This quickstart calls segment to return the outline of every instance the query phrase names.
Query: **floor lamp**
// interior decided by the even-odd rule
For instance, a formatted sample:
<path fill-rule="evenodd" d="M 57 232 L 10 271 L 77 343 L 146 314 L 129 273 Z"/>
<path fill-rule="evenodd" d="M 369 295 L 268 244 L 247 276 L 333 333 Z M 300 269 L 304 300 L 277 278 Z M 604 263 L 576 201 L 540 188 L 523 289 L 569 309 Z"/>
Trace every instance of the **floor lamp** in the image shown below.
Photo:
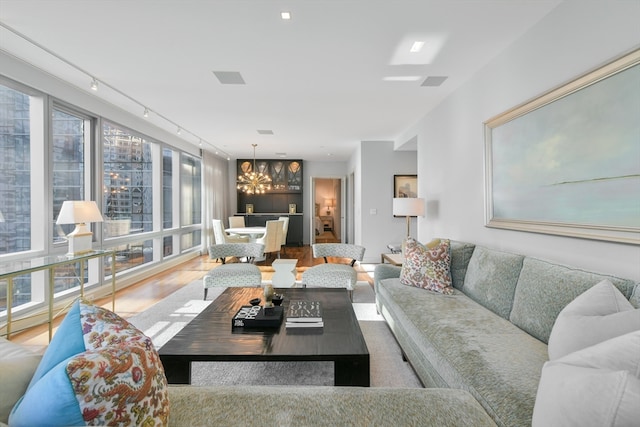
<path fill-rule="evenodd" d="M 425 208 L 425 202 L 423 198 L 393 198 L 393 216 L 405 216 L 407 225 L 407 238 L 411 237 L 410 236 L 410 221 L 412 216 L 424 216 Z"/>

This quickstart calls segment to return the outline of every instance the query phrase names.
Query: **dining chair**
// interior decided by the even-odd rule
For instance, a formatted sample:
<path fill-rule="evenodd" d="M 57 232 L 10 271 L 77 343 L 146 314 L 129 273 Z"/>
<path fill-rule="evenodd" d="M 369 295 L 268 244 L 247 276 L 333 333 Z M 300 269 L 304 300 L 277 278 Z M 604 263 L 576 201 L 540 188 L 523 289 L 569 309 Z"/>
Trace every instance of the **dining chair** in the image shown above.
<path fill-rule="evenodd" d="M 215 242 L 216 244 L 231 243 L 249 243 L 249 236 L 231 235 L 226 233 L 222 225 L 222 221 L 217 219 L 213 219 L 212 223 L 214 234 Z"/>
<path fill-rule="evenodd" d="M 356 261 L 362 261 L 364 257 L 365 248 L 359 245 L 339 243 L 320 243 L 312 245 L 313 254 L 314 258 L 323 258 L 325 263 L 313 266 L 306 270 L 302 276 L 302 282 L 303 286 L 340 288 L 344 287 L 348 290 L 350 299 L 352 299 L 357 280 L 357 272 L 354 267 Z M 328 257 L 337 258 L 344 258 L 351 259 L 350 264 L 333 263 L 329 263 Z"/>
<path fill-rule="evenodd" d="M 283 230 L 281 244 L 281 248 L 283 252 L 285 250 L 287 237 L 289 222 L 289 217 L 282 216 L 278 218 L 279 221 L 283 221 Z"/>
<path fill-rule="evenodd" d="M 262 282 L 261 270 L 253 264 L 253 260 L 264 253 L 264 245 L 256 243 L 230 243 L 228 244 L 218 244 L 210 245 L 208 249 L 210 259 L 221 259 L 223 264 L 213 269 L 203 278 L 204 298 L 206 300 L 209 287 L 243 287 L 260 286 Z M 235 257 L 239 259 L 247 259 L 248 262 L 226 263 L 226 257 Z"/>
<path fill-rule="evenodd" d="M 266 232 L 262 237 L 255 240 L 256 243 L 260 243 L 264 245 L 264 252 L 266 258 L 268 254 L 273 253 L 277 253 L 277 258 L 280 258 L 280 253 L 282 244 L 283 222 L 278 220 L 271 220 L 266 222 Z"/>
<path fill-rule="evenodd" d="M 245 227 L 245 220 L 244 216 L 230 216 L 229 219 L 229 228 L 241 228 Z"/>

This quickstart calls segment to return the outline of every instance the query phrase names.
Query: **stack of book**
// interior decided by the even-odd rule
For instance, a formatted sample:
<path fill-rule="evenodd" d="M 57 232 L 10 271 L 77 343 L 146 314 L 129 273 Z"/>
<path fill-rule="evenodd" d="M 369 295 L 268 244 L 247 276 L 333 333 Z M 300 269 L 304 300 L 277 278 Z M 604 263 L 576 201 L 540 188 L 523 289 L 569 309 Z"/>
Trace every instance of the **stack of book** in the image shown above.
<path fill-rule="evenodd" d="M 322 311 L 320 301 L 291 301 L 287 312 L 286 323 L 286 328 L 312 328 L 323 327 Z"/>

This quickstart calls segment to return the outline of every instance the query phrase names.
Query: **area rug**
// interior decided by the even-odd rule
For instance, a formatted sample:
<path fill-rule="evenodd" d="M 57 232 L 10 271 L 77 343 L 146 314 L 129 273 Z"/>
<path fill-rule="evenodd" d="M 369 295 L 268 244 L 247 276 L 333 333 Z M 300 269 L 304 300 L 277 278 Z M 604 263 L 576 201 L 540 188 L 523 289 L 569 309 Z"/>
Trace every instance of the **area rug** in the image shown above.
<path fill-rule="evenodd" d="M 192 385 L 199 385 L 333 385 L 333 364 L 329 362 L 194 362 L 192 366 Z M 408 363 L 403 361 L 400 349 L 382 317 L 376 312 L 373 289 L 369 283 L 363 281 L 357 283 L 353 296 L 353 306 L 370 353 L 371 387 L 422 387 L 414 372 Z M 207 299 L 203 302 L 203 289 L 201 280 L 197 280 L 180 289 L 143 312 L 128 319 L 134 325 L 150 337 L 157 348 L 161 347 L 223 292 L 225 288 L 210 288 Z"/>

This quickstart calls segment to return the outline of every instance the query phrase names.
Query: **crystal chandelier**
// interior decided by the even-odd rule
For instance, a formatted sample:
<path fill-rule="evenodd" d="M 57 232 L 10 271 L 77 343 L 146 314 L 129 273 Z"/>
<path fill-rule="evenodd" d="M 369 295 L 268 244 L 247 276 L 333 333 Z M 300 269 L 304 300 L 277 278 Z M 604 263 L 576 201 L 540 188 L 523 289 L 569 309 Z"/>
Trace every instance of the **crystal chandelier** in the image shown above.
<path fill-rule="evenodd" d="M 248 194 L 264 194 L 266 191 L 271 190 L 271 179 L 267 174 L 257 171 L 256 167 L 255 152 L 257 144 L 252 144 L 254 152 L 253 167 L 251 171 L 247 171 L 243 174 L 238 176 L 237 189 Z"/>

